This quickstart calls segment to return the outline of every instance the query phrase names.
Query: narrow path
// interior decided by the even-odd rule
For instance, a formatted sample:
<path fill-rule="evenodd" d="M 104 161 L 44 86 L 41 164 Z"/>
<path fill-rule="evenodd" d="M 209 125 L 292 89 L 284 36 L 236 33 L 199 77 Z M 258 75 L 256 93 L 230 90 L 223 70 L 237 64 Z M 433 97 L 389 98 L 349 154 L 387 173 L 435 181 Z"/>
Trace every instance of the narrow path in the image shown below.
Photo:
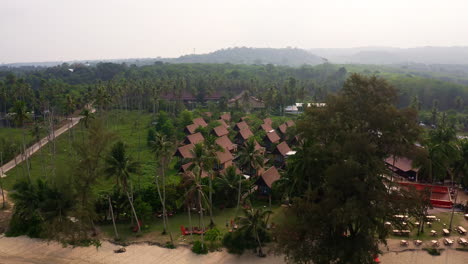
<path fill-rule="evenodd" d="M 69 118 L 69 121 L 64 125 L 48 135 L 30 147 L 26 149 L 25 154 L 19 154 L 16 158 L 5 164 L 0 168 L 0 177 L 4 177 L 8 176 L 5 173 L 12 169 L 16 166 L 32 155 L 48 143 L 67 131 L 71 128 L 78 124 L 82 116 L 77 117 Z"/>

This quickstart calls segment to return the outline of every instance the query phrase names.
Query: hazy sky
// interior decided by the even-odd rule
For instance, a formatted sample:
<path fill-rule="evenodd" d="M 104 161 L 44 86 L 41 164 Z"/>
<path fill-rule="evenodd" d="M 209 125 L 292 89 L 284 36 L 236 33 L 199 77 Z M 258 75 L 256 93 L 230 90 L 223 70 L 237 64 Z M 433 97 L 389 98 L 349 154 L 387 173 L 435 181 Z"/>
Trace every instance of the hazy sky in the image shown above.
<path fill-rule="evenodd" d="M 115 0 L 0 0 L 0 63 L 42 61 L 153 57 L 173 57 L 190 53 L 204 53 L 223 48 L 237 46 L 260 47 L 339 48 L 344 47 L 377 46 L 411 47 L 420 46 L 468 46 L 468 0 L 278 0 Z"/>

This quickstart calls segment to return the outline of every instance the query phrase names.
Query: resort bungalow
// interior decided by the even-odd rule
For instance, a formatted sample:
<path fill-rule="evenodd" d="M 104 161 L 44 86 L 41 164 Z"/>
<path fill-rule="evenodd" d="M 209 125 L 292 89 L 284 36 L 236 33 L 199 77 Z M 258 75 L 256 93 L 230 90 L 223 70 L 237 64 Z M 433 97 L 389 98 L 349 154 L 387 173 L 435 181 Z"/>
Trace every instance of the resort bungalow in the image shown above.
<path fill-rule="evenodd" d="M 280 133 L 281 138 L 285 138 L 287 131 L 288 126 L 286 125 L 288 124 L 284 123 L 278 126 L 279 135 Z"/>
<path fill-rule="evenodd" d="M 385 160 L 387 166 L 391 171 L 399 176 L 406 178 L 410 180 L 417 180 L 417 176 L 419 169 L 413 167 L 413 161 L 405 157 L 400 157 L 396 156 L 395 158 L 392 156 L 386 159 Z"/>
<path fill-rule="evenodd" d="M 272 146 L 280 141 L 280 137 L 278 135 L 275 131 L 270 131 L 272 132 L 267 133 L 263 141 L 266 148 L 271 150 Z"/>
<path fill-rule="evenodd" d="M 252 136 L 254 136 L 250 129 L 249 128 L 245 128 L 245 129 L 239 131 L 234 140 L 236 144 L 240 145 L 244 144 L 246 140 Z"/>
<path fill-rule="evenodd" d="M 208 125 L 203 118 L 199 117 L 200 118 L 195 118 L 193 121 L 193 123 L 199 126 L 205 127 L 208 126 Z"/>
<path fill-rule="evenodd" d="M 288 120 L 287 122 L 286 120 L 286 125 L 289 127 L 291 127 L 295 125 L 295 122 L 292 120 Z"/>
<path fill-rule="evenodd" d="M 229 125 L 227 124 L 225 120 L 221 119 L 215 121 L 221 124 L 220 125 L 224 126 L 226 129 L 229 128 Z"/>
<path fill-rule="evenodd" d="M 194 134 L 196 131 L 198 127 L 200 127 L 199 125 L 195 124 L 189 124 L 191 125 L 187 125 L 184 130 L 185 134 Z"/>
<path fill-rule="evenodd" d="M 258 192 L 263 195 L 270 195 L 273 183 L 280 179 L 280 174 L 276 168 L 276 167 L 273 166 L 266 170 L 266 171 L 262 172 L 259 178 L 256 183 L 258 187 Z"/>
<path fill-rule="evenodd" d="M 260 130 L 261 128 L 264 132 L 265 130 L 265 133 L 270 133 L 268 132 L 274 131 L 274 130 L 271 125 L 272 124 L 267 124 L 265 123 L 260 125 Z"/>
<path fill-rule="evenodd" d="M 194 134 L 188 135 L 187 135 L 184 141 L 184 144 L 192 144 L 194 145 L 200 143 L 204 141 L 204 139 L 203 135 L 199 132 Z"/>
<path fill-rule="evenodd" d="M 187 163 L 181 166 L 181 169 L 180 167 L 179 172 L 186 173 L 184 174 L 189 174 L 189 175 L 193 173 L 189 170 L 189 169 L 192 163 L 193 162 L 188 162 L 190 163 Z M 202 171 L 201 177 L 204 178 L 208 176 L 208 173 L 206 171 Z"/>
<path fill-rule="evenodd" d="M 187 144 L 189 145 L 185 145 L 178 148 L 175 153 L 174 156 L 178 157 L 182 159 L 192 158 L 193 156 L 191 151 L 194 147 L 194 145 L 192 144 Z"/>
<path fill-rule="evenodd" d="M 248 124 L 244 121 L 242 121 L 238 123 L 237 122 L 233 129 L 236 131 L 241 131 L 239 130 L 247 129 L 249 128 Z"/>
<path fill-rule="evenodd" d="M 229 131 L 222 125 L 215 127 L 212 132 L 215 136 L 220 137 L 225 136 L 229 134 Z"/>
<path fill-rule="evenodd" d="M 216 152 L 216 156 L 218 161 L 218 164 L 215 165 L 214 170 L 220 171 L 228 167 L 233 165 L 233 160 L 234 158 L 230 151 L 229 151 L 225 149 L 224 151 L 220 151 Z"/>
<path fill-rule="evenodd" d="M 265 118 L 264 120 L 263 118 L 263 123 L 266 124 L 272 125 L 273 122 L 271 118 Z"/>
<path fill-rule="evenodd" d="M 233 143 L 232 142 L 227 135 L 224 136 L 220 137 L 215 140 L 216 143 L 220 146 L 229 151 L 236 151 L 238 146 Z"/>
<path fill-rule="evenodd" d="M 219 117 L 221 118 L 219 119 L 225 120 L 223 121 L 230 122 L 231 120 L 231 114 L 229 113 L 225 113 Z"/>
<path fill-rule="evenodd" d="M 293 152 L 292 152 L 290 148 L 286 142 L 280 142 L 282 143 L 278 144 L 273 152 L 273 153 L 275 156 L 275 162 L 282 165 L 285 161 L 288 155 L 292 155 Z M 295 152 L 294 153 L 295 155 Z"/>

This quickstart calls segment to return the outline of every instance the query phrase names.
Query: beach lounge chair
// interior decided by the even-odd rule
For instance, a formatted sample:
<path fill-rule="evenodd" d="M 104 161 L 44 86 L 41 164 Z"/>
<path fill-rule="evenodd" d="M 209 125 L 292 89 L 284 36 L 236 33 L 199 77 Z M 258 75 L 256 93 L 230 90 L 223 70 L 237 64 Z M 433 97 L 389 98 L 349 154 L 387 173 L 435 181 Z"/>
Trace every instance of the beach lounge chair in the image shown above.
<path fill-rule="evenodd" d="M 431 240 L 431 245 L 434 247 L 438 247 L 439 245 L 439 244 L 438 240 Z"/>
<path fill-rule="evenodd" d="M 417 247 L 418 246 L 422 245 L 422 241 L 420 240 L 415 240 L 414 243 Z"/>
<path fill-rule="evenodd" d="M 401 234 L 400 230 L 392 230 L 393 235 L 401 235 Z"/>
<path fill-rule="evenodd" d="M 400 242 L 400 246 L 408 246 L 409 244 L 407 240 L 401 240 Z"/>
<path fill-rule="evenodd" d="M 436 236 L 437 235 L 437 231 L 433 230 L 431 230 L 431 236 Z"/>
<path fill-rule="evenodd" d="M 181 234 L 185 236 L 185 235 L 189 235 L 193 233 L 192 231 L 188 230 L 187 230 L 182 224 L 180 228 L 181 230 Z"/>

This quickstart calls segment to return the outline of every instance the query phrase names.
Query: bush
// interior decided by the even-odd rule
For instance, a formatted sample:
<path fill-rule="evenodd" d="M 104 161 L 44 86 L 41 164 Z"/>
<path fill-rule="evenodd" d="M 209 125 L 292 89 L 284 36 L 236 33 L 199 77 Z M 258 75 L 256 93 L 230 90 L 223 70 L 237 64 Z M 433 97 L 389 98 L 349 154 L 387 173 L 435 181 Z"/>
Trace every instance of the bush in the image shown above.
<path fill-rule="evenodd" d="M 218 242 L 222 239 L 222 233 L 216 228 L 214 228 L 209 230 L 205 233 L 205 237 L 206 241 L 209 241 L 209 247 L 210 251 L 213 251 L 219 248 L 219 246 L 220 246 Z"/>
<path fill-rule="evenodd" d="M 206 245 L 203 244 L 199 241 L 195 241 L 192 248 L 192 252 L 196 254 L 206 254 L 208 253 L 208 249 L 207 249 Z"/>

